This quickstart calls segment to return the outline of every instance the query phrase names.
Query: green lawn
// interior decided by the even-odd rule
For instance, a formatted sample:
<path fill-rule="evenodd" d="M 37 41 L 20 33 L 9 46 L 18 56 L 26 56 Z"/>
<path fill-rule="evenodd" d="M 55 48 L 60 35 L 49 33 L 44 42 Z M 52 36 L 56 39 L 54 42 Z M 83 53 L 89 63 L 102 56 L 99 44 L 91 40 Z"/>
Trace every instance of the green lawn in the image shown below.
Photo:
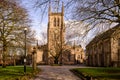
<path fill-rule="evenodd" d="M 70 70 L 74 72 L 78 75 L 79 75 L 79 74 L 85 77 L 90 77 L 95 78 L 101 80 L 120 80 L 120 68 L 78 68 Z"/>
<path fill-rule="evenodd" d="M 23 80 L 27 80 L 28 76 L 30 77 L 31 76 L 33 75 L 33 70 L 32 70 L 32 67 L 28 67 L 28 66 L 26 67 L 26 75 L 24 74 L 24 66 L 7 66 L 6 68 L 3 68 L 0 66 L 0 80 L 22 80 L 22 78 L 25 78 Z M 25 79 L 26 78 L 26 79 Z"/>

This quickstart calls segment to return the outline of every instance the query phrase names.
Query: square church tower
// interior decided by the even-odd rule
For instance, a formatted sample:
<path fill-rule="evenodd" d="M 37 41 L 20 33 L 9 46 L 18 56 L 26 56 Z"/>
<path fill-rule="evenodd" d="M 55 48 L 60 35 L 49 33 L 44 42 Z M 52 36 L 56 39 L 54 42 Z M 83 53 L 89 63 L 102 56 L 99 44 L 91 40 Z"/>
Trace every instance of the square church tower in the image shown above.
<path fill-rule="evenodd" d="M 61 56 L 60 51 L 63 51 L 61 50 L 64 44 L 64 38 L 65 34 L 64 36 L 65 31 L 64 16 L 64 7 L 62 2 L 62 7 L 60 12 L 56 11 L 54 12 L 51 10 L 52 8 L 50 4 L 49 6 L 48 21 L 48 32 L 47 30 L 48 34 L 47 33 L 48 37 L 47 35 L 48 39 L 48 42 L 47 40 L 48 44 L 48 64 L 53 64 L 54 62 L 54 58 L 52 57 L 58 56 L 59 57 L 59 61 L 57 62 L 60 62 L 60 58 L 62 58 L 62 54 Z"/>

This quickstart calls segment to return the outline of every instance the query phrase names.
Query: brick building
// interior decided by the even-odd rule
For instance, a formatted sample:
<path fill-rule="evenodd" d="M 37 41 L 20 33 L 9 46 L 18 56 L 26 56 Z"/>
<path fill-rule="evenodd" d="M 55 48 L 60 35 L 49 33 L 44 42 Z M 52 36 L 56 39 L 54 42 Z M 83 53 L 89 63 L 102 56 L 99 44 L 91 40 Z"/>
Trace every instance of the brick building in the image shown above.
<path fill-rule="evenodd" d="M 115 67 L 120 66 L 120 25 L 118 25 L 114 27 L 101 34 L 97 36 L 86 46 L 87 60 L 87 65 L 92 66 L 117 66 Z"/>

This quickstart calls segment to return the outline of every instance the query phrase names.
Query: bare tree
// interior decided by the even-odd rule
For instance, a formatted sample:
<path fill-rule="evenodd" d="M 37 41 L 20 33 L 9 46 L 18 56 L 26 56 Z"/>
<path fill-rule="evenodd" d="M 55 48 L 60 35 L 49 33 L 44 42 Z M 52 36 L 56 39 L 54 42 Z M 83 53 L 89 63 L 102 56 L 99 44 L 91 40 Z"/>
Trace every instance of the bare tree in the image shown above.
<path fill-rule="evenodd" d="M 84 35 L 85 35 L 83 39 L 86 39 L 88 35 L 86 34 L 93 34 L 92 37 L 93 39 L 93 36 L 98 35 L 102 32 L 103 32 L 111 28 L 112 26 L 113 28 L 116 24 L 120 24 L 120 1 L 118 0 L 74 0 L 73 4 L 74 2 L 72 13 L 73 19 L 75 19 L 79 21 L 79 20 L 83 21 L 83 22 L 88 24 L 88 25 L 83 27 L 88 28 L 87 30 L 86 28 Z"/>
<path fill-rule="evenodd" d="M 76 0 L 76 4 L 74 12 L 75 12 L 74 15 L 74 16 L 76 19 L 85 21 L 93 25 L 95 25 L 101 23 L 110 23 L 108 24 L 114 23 L 118 23 L 119 25 L 120 21 L 120 1 L 118 0 Z"/>
<path fill-rule="evenodd" d="M 80 21 L 82 21 L 88 25 L 83 26 L 85 31 L 83 35 L 82 33 L 82 39 L 85 40 L 88 38 L 87 34 L 91 34 L 91 30 L 93 33 L 92 37 L 99 34 L 100 33 L 105 31 L 109 29 L 112 23 L 112 27 L 113 26 L 115 26 L 116 24 L 120 24 L 120 0 L 65 0 L 67 1 L 63 0 L 57 0 L 59 1 L 63 1 L 65 5 L 65 18 L 68 19 L 69 19 L 68 17 L 70 17 L 72 19 L 77 21 L 74 23 L 76 24 L 76 22 Z M 40 8 L 41 12 L 42 12 L 42 16 L 46 15 L 47 10 L 49 2 L 52 1 L 57 1 L 55 0 L 40 0 L 42 1 L 36 0 L 35 7 Z M 80 28 L 79 27 L 79 26 L 75 28 L 76 29 Z M 74 33 L 72 37 L 76 36 L 74 35 Z M 67 16 L 66 15 L 68 15 L 68 16 L 67 18 Z M 114 25 L 113 24 L 114 23 L 115 23 Z M 73 25 L 75 26 L 77 26 L 75 25 Z M 74 28 L 73 29 L 74 31 Z M 80 36 L 81 38 L 81 35 Z"/>
<path fill-rule="evenodd" d="M 60 56 L 62 55 L 62 52 L 63 48 L 62 50 L 63 44 L 62 40 L 61 36 L 63 36 L 58 32 L 61 30 L 56 30 L 53 34 L 53 38 L 54 36 L 53 41 L 53 46 L 50 46 L 53 48 L 48 51 L 52 57 L 50 57 L 54 60 L 54 64 L 58 64 Z M 58 33 L 59 33 L 59 34 L 58 35 Z"/>
<path fill-rule="evenodd" d="M 23 32 L 25 27 L 29 28 L 28 29 L 28 33 L 30 34 L 30 29 L 28 24 L 29 20 L 27 16 L 27 11 L 19 6 L 19 4 L 10 0 L 11 1 L 7 0 L 1 0 L 0 7 L 0 45 L 1 43 L 3 47 L 2 51 L 3 50 L 2 56 L 3 62 L 3 67 L 6 67 L 7 50 L 9 47 L 10 46 L 18 46 L 22 45 L 22 46 L 24 45 L 23 40 L 24 42 L 24 32 Z"/>
<path fill-rule="evenodd" d="M 41 40 L 40 41 L 41 45 L 45 45 L 47 40 L 47 33 L 43 32 L 39 33 L 41 34 Z"/>
<path fill-rule="evenodd" d="M 65 10 L 66 8 L 65 12 L 70 14 L 67 15 L 73 16 L 72 18 L 77 20 L 81 20 L 93 25 L 95 27 L 96 24 L 104 23 L 108 23 L 110 24 L 114 22 L 116 23 L 120 23 L 120 1 L 118 0 L 67 0 L 69 1 L 58 0 L 59 1 L 63 1 L 65 4 Z M 48 6 L 48 4 L 51 0 L 44 0 L 41 1 L 37 0 L 35 5 L 42 10 L 43 15 L 46 11 L 45 11 Z M 52 0 L 53 1 L 57 1 L 56 0 Z M 42 8 L 44 7 L 45 9 Z M 67 18 L 66 15 L 65 17 Z M 91 28 L 93 28 L 92 26 Z"/>
<path fill-rule="evenodd" d="M 92 38 L 93 38 L 97 35 L 98 35 L 103 32 L 109 29 L 111 27 L 108 26 L 107 28 L 105 25 L 101 24 L 97 25 L 97 27 L 93 27 L 93 28 L 89 26 L 88 27 L 89 23 L 86 23 L 82 21 L 67 21 L 66 24 L 66 43 L 72 44 L 73 40 L 74 42 L 74 39 L 78 46 L 79 45 L 83 45 L 84 48 L 86 44 L 90 42 Z"/>

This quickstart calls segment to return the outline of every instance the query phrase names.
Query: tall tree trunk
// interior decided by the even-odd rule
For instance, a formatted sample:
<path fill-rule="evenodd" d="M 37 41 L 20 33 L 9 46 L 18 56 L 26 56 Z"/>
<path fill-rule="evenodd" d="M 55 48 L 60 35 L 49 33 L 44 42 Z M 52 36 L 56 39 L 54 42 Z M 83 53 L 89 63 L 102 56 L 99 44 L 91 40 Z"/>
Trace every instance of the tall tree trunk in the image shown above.
<path fill-rule="evenodd" d="M 14 66 L 16 66 L 16 54 L 14 54 Z"/>
<path fill-rule="evenodd" d="M 58 58 L 55 58 L 54 60 L 54 64 L 58 64 Z"/>
<path fill-rule="evenodd" d="M 2 66 L 4 68 L 6 68 L 6 48 L 7 47 L 3 46 L 3 52 L 2 56 L 3 60 L 2 58 L 3 61 Z"/>
<path fill-rule="evenodd" d="M 16 55 L 17 57 L 15 49 L 13 49 L 13 65 L 16 66 Z"/>
<path fill-rule="evenodd" d="M 3 58 L 2 61 L 3 59 L 2 68 L 6 68 L 6 63 L 5 58 L 5 54 L 3 54 Z"/>

